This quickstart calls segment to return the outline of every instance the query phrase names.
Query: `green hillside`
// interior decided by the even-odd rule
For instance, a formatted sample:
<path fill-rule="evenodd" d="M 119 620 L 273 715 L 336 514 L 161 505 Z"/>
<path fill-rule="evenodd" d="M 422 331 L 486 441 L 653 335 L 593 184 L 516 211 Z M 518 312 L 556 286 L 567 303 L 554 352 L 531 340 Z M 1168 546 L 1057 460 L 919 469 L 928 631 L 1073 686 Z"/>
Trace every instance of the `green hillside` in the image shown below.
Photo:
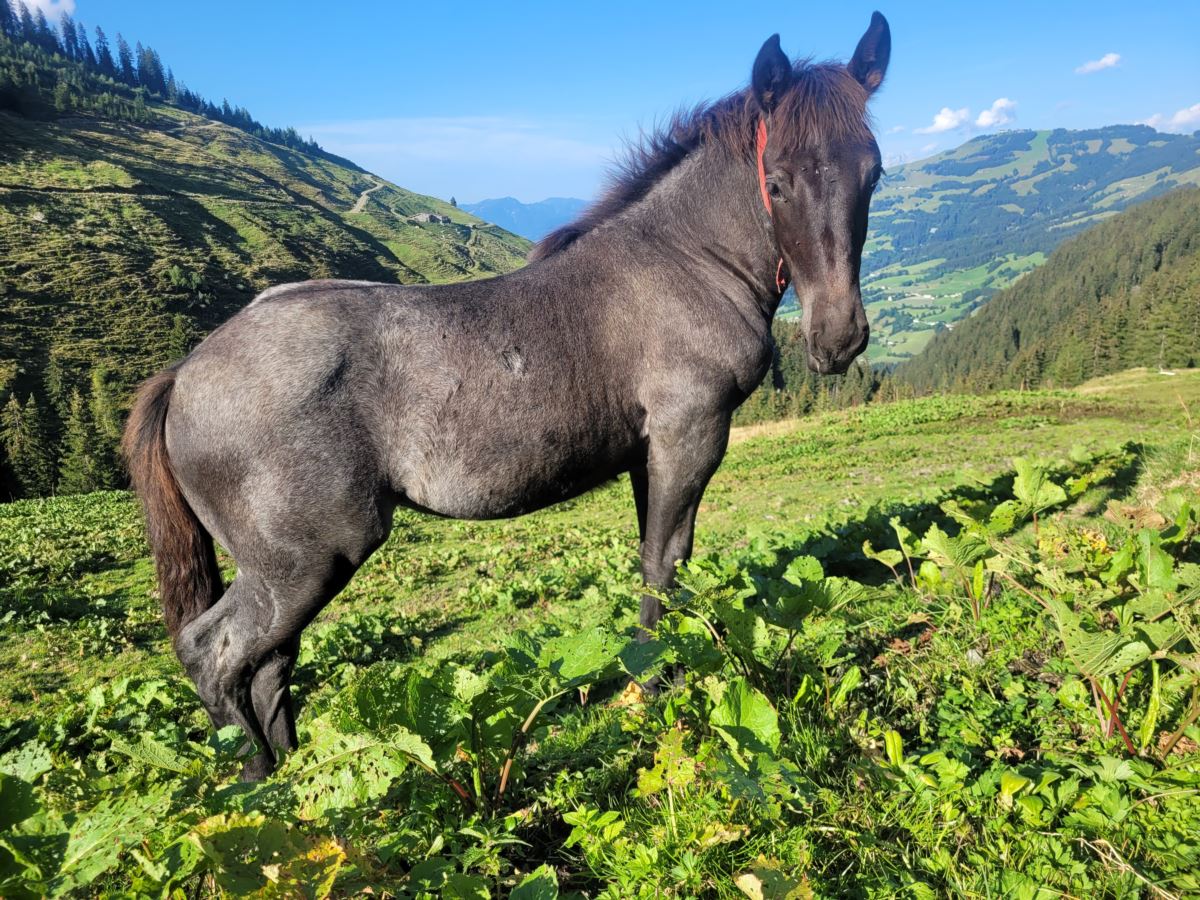
<path fill-rule="evenodd" d="M 1200 189 L 1188 187 L 1133 207 L 1060 246 L 1042 268 L 998 294 L 969 319 L 935 337 L 921 355 L 899 367 L 895 378 L 922 391 L 950 388 L 980 390 L 1004 387 L 1068 386 L 1129 367 L 1191 367 L 1200 362 Z"/>
<path fill-rule="evenodd" d="M 357 278 L 406 283 L 442 282 L 492 276 L 522 266 L 529 242 L 440 201 L 395 186 L 288 133 L 261 128 L 243 110 L 229 111 L 231 124 L 200 116 L 40 47 L 0 38 L 0 406 L 34 397 L 54 466 L 62 466 L 73 391 L 79 391 L 94 420 L 96 404 L 121 407 L 133 383 L 184 353 L 194 342 L 271 284 L 321 277 Z M 87 427 L 102 434 L 104 424 L 93 420 Z M 0 483 L 0 497 L 14 490 Z"/>
<path fill-rule="evenodd" d="M 870 232 L 862 269 L 862 288 L 872 329 L 870 355 L 873 362 L 896 362 L 918 354 L 938 330 L 969 315 L 993 293 L 1042 263 L 1058 243 L 1136 203 L 1186 184 L 1200 184 L 1200 135 L 1164 134 L 1145 126 L 1113 126 L 1093 130 L 1015 131 L 976 137 L 955 149 L 890 171 L 872 202 Z"/>

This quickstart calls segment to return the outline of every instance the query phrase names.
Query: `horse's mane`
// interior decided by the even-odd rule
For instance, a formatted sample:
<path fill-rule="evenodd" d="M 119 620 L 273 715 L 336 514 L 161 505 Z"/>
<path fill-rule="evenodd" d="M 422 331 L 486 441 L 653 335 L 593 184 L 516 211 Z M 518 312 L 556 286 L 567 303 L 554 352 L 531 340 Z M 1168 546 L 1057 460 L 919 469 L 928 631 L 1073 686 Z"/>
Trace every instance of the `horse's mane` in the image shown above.
<path fill-rule="evenodd" d="M 602 197 L 586 209 L 579 218 L 543 237 L 529 253 L 530 262 L 543 259 L 562 251 L 582 236 L 642 199 L 663 178 L 699 146 L 710 143 L 719 145 L 733 156 L 752 159 L 755 153 L 756 129 L 761 112 L 749 88 L 744 89 L 719 100 L 676 112 L 664 125 L 649 132 L 627 146 L 624 158 L 617 162 Z M 796 62 L 794 80 L 769 117 L 772 141 L 781 141 L 785 154 L 823 141 L 870 138 L 870 123 L 866 108 L 868 94 L 842 64 Z"/>

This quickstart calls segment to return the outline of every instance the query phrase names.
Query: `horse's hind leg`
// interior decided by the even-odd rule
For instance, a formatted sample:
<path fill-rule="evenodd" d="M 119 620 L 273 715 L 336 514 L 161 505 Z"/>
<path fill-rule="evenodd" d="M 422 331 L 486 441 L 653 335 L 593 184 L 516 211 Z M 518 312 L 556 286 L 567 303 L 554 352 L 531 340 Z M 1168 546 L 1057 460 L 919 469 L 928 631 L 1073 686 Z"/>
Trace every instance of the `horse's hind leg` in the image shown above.
<path fill-rule="evenodd" d="M 278 576 L 270 581 L 243 568 L 219 602 L 183 629 L 176 647 L 180 658 L 215 724 L 238 724 L 258 750 L 246 763 L 241 776 L 248 780 L 260 780 L 272 771 L 279 760 L 274 748 L 287 749 L 295 746 L 294 721 L 287 684 L 300 631 L 345 584 L 354 570 L 341 559 L 322 563 L 310 562 L 306 573 L 285 578 Z"/>
<path fill-rule="evenodd" d="M 298 631 L 294 637 L 269 654 L 254 673 L 251 689 L 251 697 L 255 714 L 277 758 L 280 752 L 289 752 L 296 749 L 298 745 L 295 723 L 295 711 L 290 689 L 290 681 L 299 650 L 300 636 Z"/>

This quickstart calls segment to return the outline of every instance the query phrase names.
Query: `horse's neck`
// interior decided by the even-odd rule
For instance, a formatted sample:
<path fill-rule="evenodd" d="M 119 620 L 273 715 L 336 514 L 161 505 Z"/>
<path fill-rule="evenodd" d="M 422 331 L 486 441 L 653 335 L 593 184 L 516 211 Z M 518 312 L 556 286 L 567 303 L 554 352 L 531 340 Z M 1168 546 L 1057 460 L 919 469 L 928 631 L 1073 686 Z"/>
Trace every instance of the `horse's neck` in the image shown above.
<path fill-rule="evenodd" d="M 763 206 L 756 172 L 748 162 L 735 159 L 717 148 L 700 148 L 666 176 L 627 214 L 630 225 L 666 254 L 686 259 L 691 276 L 700 287 L 721 292 L 736 302 L 752 302 L 770 321 L 781 298 L 776 287 L 779 253 L 770 220 Z"/>

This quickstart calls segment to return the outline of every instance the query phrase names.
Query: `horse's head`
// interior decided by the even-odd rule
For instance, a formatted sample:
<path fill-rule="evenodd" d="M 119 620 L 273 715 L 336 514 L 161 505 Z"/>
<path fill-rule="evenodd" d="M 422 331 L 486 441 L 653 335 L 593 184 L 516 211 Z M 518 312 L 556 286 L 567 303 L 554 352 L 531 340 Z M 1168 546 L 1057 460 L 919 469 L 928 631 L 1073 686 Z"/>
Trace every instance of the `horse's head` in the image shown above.
<path fill-rule="evenodd" d="M 859 287 L 860 259 L 866 235 L 870 198 L 882 173 L 880 152 L 867 121 L 866 102 L 882 83 L 890 55 L 890 31 L 886 20 L 877 11 L 848 65 L 793 65 L 780 49 L 778 34 L 766 40 L 753 66 L 751 94 L 761 111 L 759 137 L 760 175 L 778 246 L 801 305 L 810 369 L 821 374 L 842 373 L 867 346 L 869 330 Z"/>

